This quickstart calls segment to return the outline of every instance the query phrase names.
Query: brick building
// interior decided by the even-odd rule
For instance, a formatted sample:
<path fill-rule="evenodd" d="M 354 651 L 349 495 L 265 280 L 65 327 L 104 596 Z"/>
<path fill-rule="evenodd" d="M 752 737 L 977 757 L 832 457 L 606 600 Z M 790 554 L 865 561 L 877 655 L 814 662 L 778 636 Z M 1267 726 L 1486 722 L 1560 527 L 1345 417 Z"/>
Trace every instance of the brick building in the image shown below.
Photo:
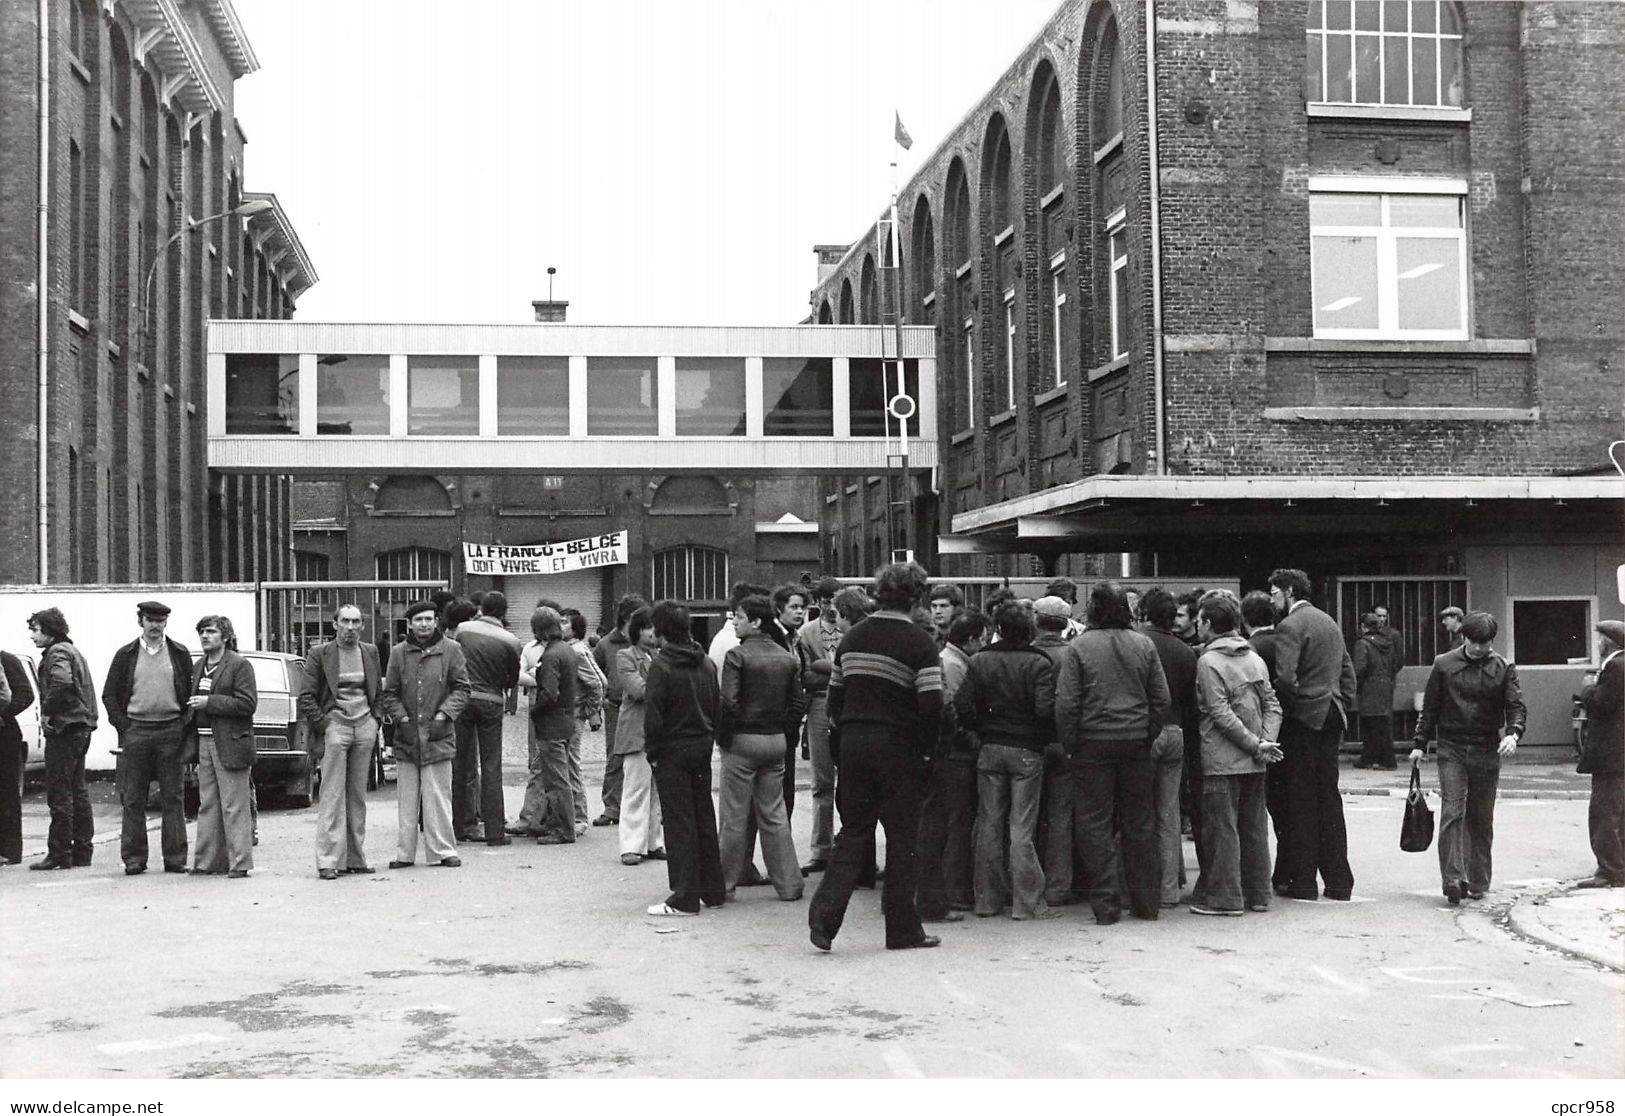
<path fill-rule="evenodd" d="M 1623 560 L 1621 484 L 1607 453 L 1621 433 L 1622 180 L 1619 135 L 1625 126 L 1625 7 L 1603 3 L 1297 2 L 1068 0 L 898 194 L 901 268 L 889 269 L 872 227 L 839 255 L 822 246 L 810 322 L 882 322 L 899 290 L 903 321 L 936 326 L 941 473 L 913 483 L 911 536 L 883 539 L 883 478 L 831 478 L 825 482 L 824 564 L 867 570 L 892 546 L 915 546 L 947 574 L 1088 572 L 1119 551 L 1143 574 L 1228 574 L 1255 588 L 1273 565 L 1305 566 L 1351 635 L 1363 607 L 1383 599 L 1401 620 L 1412 676 L 1437 648 L 1436 608 L 1467 601 L 1500 617 L 1503 645 L 1525 667 L 1545 735 L 1558 735 L 1595 620 L 1622 616 L 1614 572 Z"/>
<path fill-rule="evenodd" d="M 233 83 L 259 66 L 229 0 L 176 4 L 144 0 L 51 0 L 42 37 L 37 3 L 8 2 L 0 28 L 0 384 L 8 403 L 0 419 L 0 581 L 72 582 L 246 581 L 287 575 L 289 546 L 287 478 L 214 476 L 205 469 L 205 322 L 216 317 L 285 318 L 317 275 L 275 196 L 244 190 L 244 134 L 233 113 Z"/>

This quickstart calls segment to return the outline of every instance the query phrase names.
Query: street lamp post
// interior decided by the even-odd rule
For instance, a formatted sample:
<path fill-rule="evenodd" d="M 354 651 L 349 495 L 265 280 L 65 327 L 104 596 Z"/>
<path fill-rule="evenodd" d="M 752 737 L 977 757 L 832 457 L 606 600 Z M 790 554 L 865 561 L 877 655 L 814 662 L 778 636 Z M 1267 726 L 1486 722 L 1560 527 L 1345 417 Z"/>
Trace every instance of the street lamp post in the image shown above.
<path fill-rule="evenodd" d="M 157 272 L 169 249 L 187 233 L 195 230 L 204 225 L 230 217 L 251 217 L 273 208 L 273 203 L 266 199 L 255 199 L 240 204 L 232 209 L 197 219 L 188 219 L 187 224 L 168 238 L 155 254 L 144 281 L 140 307 L 141 345 L 138 349 L 138 359 L 145 359 L 145 344 L 148 339 L 148 326 L 153 288 Z"/>

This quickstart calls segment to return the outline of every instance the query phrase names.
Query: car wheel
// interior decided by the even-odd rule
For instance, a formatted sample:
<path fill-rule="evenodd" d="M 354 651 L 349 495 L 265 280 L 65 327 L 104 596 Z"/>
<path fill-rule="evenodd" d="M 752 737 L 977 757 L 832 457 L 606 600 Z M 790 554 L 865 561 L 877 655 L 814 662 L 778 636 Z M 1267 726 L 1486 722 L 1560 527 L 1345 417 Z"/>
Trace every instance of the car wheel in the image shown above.
<path fill-rule="evenodd" d="M 375 743 L 372 753 L 367 782 L 367 790 L 372 791 L 382 786 L 385 780 L 382 748 L 380 744 Z"/>
<path fill-rule="evenodd" d="M 297 808 L 309 808 L 319 796 L 319 772 L 307 761 L 303 774 L 302 780 L 289 785 L 287 796 L 290 805 Z"/>

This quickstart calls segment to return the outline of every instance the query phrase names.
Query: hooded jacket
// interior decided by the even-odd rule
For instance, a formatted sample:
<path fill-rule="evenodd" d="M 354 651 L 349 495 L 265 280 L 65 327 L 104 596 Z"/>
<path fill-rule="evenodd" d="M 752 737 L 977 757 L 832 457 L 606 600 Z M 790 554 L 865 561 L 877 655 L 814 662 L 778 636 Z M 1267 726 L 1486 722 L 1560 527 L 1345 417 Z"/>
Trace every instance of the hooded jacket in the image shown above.
<path fill-rule="evenodd" d="M 1245 637 L 1232 633 L 1214 637 L 1196 663 L 1196 691 L 1200 723 L 1202 768 L 1205 775 L 1235 775 L 1256 774 L 1265 771 L 1266 763 L 1256 755 L 1263 741 L 1277 741 L 1282 721 L 1281 705 L 1270 682 L 1264 662 Z"/>
<path fill-rule="evenodd" d="M 456 753 L 454 723 L 467 704 L 471 690 L 462 648 L 457 642 L 436 631 L 427 644 L 419 644 L 410 637 L 393 648 L 386 673 L 381 703 L 395 725 L 393 750 L 396 758 L 421 766 L 452 759 Z M 445 720 L 435 720 L 436 712 L 445 714 Z"/>
<path fill-rule="evenodd" d="M 1358 690 L 1358 714 L 1363 717 L 1379 717 L 1391 714 L 1398 666 L 1398 648 L 1388 629 L 1364 632 L 1355 644 L 1352 657 Z"/>
<path fill-rule="evenodd" d="M 709 746 L 713 740 L 720 707 L 720 689 L 715 666 L 698 643 L 688 642 L 663 646 L 650 665 L 645 688 L 645 754 L 655 763 L 665 754 L 685 745 L 702 744 Z"/>

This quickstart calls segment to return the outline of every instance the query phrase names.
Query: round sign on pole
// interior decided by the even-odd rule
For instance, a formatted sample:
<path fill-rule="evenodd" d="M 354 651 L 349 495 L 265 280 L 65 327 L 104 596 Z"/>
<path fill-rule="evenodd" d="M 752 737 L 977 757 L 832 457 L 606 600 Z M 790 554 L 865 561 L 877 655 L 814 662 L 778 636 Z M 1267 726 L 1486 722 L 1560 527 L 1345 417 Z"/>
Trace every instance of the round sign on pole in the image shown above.
<path fill-rule="evenodd" d="M 915 415 L 916 405 L 913 398 L 905 394 L 898 394 L 890 399 L 888 406 L 889 413 L 895 418 L 905 421 Z"/>

